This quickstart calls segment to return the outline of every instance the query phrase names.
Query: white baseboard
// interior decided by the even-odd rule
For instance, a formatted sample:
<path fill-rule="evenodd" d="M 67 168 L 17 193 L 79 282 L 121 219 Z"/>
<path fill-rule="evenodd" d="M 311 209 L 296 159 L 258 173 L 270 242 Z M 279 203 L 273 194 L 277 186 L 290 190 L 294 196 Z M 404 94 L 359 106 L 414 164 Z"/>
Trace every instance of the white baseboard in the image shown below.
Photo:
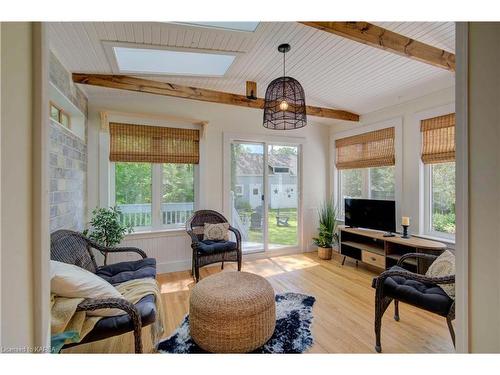
<path fill-rule="evenodd" d="M 191 259 L 187 259 L 185 260 L 170 262 L 158 263 L 157 266 L 157 272 L 158 274 L 174 272 L 189 270 L 191 269 Z"/>

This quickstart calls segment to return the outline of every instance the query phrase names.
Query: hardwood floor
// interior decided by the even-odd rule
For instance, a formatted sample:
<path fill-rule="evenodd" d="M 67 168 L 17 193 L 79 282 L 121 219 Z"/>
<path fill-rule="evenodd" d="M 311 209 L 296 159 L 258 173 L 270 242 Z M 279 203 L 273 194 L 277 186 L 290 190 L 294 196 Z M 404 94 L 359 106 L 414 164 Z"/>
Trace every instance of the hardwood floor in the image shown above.
<path fill-rule="evenodd" d="M 316 297 L 313 313 L 312 331 L 315 342 L 309 353 L 374 353 L 374 291 L 371 287 L 371 280 L 377 273 L 361 264 L 357 267 L 353 261 L 347 260 L 344 266 L 340 265 L 338 258 L 328 261 L 319 260 L 315 252 L 243 262 L 243 270 L 261 275 L 268 279 L 277 293 L 290 291 L 308 294 Z M 382 321 L 382 348 L 384 353 L 421 353 L 454 352 L 445 319 L 405 304 L 400 304 L 400 322 L 393 320 L 393 304 L 388 309 Z M 166 318 L 166 336 L 170 335 L 188 312 L 190 289 L 195 285 L 189 271 L 157 275 L 161 288 Z M 202 268 L 200 272 L 202 278 L 220 271 L 220 266 Z M 235 269 L 235 264 L 225 265 L 224 272 Z"/>

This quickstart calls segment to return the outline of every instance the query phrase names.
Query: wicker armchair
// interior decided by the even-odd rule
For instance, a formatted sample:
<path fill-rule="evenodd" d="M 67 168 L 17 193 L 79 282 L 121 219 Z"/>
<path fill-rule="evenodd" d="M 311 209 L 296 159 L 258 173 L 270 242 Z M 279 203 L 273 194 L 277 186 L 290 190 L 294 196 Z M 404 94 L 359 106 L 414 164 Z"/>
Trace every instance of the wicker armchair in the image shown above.
<path fill-rule="evenodd" d="M 147 258 L 145 252 L 140 249 L 131 247 L 109 248 L 100 245 L 77 232 L 69 230 L 60 230 L 51 234 L 51 259 L 60 262 L 76 265 L 98 275 L 112 284 L 118 284 L 127 280 L 148 277 L 156 277 L 156 259 Z M 98 322 L 92 331 L 87 334 L 82 341 L 76 344 L 66 344 L 63 349 L 73 346 L 100 340 L 132 331 L 134 332 L 135 353 L 142 353 L 141 331 L 143 326 L 147 326 L 156 320 L 156 309 L 154 295 L 147 295 L 135 305 L 124 299 L 111 298 L 105 299 L 85 299 L 78 307 L 77 311 L 88 311 L 106 308 L 115 308 L 123 310 L 126 314 L 112 317 L 105 317 Z M 92 252 L 92 248 L 104 254 L 123 252 L 132 252 L 137 254 L 142 258 L 138 261 L 124 262 L 99 267 Z"/>
<path fill-rule="evenodd" d="M 402 256 L 396 265 L 373 279 L 372 287 L 376 288 L 375 303 L 375 329 L 376 341 L 375 350 L 380 353 L 382 351 L 381 346 L 381 325 L 383 314 L 394 299 L 395 310 L 394 319 L 399 322 L 399 301 L 404 302 L 442 316 L 446 318 L 447 323 L 454 346 L 455 344 L 455 335 L 452 322 L 455 318 L 455 301 L 448 296 L 439 286 L 443 284 L 451 284 L 455 283 L 455 275 L 451 275 L 442 277 L 431 277 L 411 272 L 403 268 L 405 260 L 409 258 L 418 258 L 432 261 L 436 259 L 436 255 L 420 253 L 410 253 Z"/>
<path fill-rule="evenodd" d="M 220 223 L 228 223 L 227 219 L 218 212 L 210 210 L 200 210 L 195 212 L 191 218 L 187 221 L 186 226 L 187 232 L 191 238 L 192 242 L 191 246 L 193 251 L 192 258 L 192 273 L 197 283 L 199 280 L 199 269 L 204 266 L 216 263 L 222 262 L 221 269 L 224 267 L 224 262 L 238 262 L 238 271 L 241 271 L 242 254 L 241 245 L 241 233 L 235 228 L 229 225 L 229 230 L 234 233 L 237 242 L 229 241 L 220 241 L 214 244 L 210 241 L 203 241 L 203 230 L 205 223 L 209 223 L 213 224 Z"/>

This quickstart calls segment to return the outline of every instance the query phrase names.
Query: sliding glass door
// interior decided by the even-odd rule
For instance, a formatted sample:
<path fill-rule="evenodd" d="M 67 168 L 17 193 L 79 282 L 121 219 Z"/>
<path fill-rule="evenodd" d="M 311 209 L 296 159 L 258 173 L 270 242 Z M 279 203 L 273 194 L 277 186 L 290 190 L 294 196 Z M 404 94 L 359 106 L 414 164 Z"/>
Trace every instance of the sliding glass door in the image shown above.
<path fill-rule="evenodd" d="M 299 205 L 298 160 L 298 146 L 292 146 L 269 144 L 267 148 L 268 152 L 268 168 L 267 187 L 268 197 L 267 201 L 268 207 L 267 221 L 268 235 L 268 247 L 270 250 L 288 247 L 294 247 L 298 246 L 298 213 Z"/>
<path fill-rule="evenodd" d="M 231 145 L 231 212 L 232 225 L 242 233 L 243 251 L 250 252 L 261 251 L 265 249 L 264 233 L 264 144 L 241 142 L 233 142 Z"/>
<path fill-rule="evenodd" d="M 276 144 L 240 141 L 232 141 L 231 147 L 230 207 L 231 213 L 231 224 L 241 231 L 244 252 L 256 252 L 294 247 L 299 246 L 299 220 L 300 194 L 299 157 L 300 147 L 295 145 Z"/>

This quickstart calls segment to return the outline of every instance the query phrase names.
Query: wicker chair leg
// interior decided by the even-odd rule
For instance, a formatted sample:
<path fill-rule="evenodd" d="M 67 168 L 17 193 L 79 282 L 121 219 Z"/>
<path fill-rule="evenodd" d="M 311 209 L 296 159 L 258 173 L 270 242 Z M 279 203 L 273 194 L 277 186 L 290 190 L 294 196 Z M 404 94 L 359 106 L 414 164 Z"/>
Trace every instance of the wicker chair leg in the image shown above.
<path fill-rule="evenodd" d="M 395 309 L 394 318 L 395 321 L 399 321 L 400 320 L 399 313 L 399 302 L 398 300 L 394 300 L 394 305 Z"/>
<path fill-rule="evenodd" d="M 222 261 L 221 268 L 222 271 L 224 268 L 224 261 Z"/>
<path fill-rule="evenodd" d="M 238 271 L 241 271 L 242 265 L 242 257 L 241 252 L 238 256 Z"/>
<path fill-rule="evenodd" d="M 194 278 L 195 276 L 195 280 L 196 284 L 198 282 L 200 277 L 199 276 L 199 267 L 197 264 L 195 267 L 195 273 Z"/>
<path fill-rule="evenodd" d="M 455 334 L 454 329 L 452 324 L 452 320 L 453 320 L 452 316 L 448 315 L 446 318 L 447 323 L 452 340 L 454 346 L 455 348 Z"/>
<path fill-rule="evenodd" d="M 136 326 L 134 328 L 134 343 L 135 353 L 137 354 L 141 354 L 143 353 L 142 340 L 141 329 Z"/>
<path fill-rule="evenodd" d="M 194 267 L 194 274 L 195 282 L 197 283 L 199 280 L 199 266 L 198 259 L 197 255 L 194 255 L 193 264 L 194 264 L 193 269 Z"/>
<path fill-rule="evenodd" d="M 389 298 L 384 298 L 377 289 L 376 295 L 375 310 L 375 327 L 376 343 L 375 348 L 376 352 L 381 353 L 382 349 L 381 348 L 381 328 L 382 318 L 387 308 L 393 299 Z"/>

